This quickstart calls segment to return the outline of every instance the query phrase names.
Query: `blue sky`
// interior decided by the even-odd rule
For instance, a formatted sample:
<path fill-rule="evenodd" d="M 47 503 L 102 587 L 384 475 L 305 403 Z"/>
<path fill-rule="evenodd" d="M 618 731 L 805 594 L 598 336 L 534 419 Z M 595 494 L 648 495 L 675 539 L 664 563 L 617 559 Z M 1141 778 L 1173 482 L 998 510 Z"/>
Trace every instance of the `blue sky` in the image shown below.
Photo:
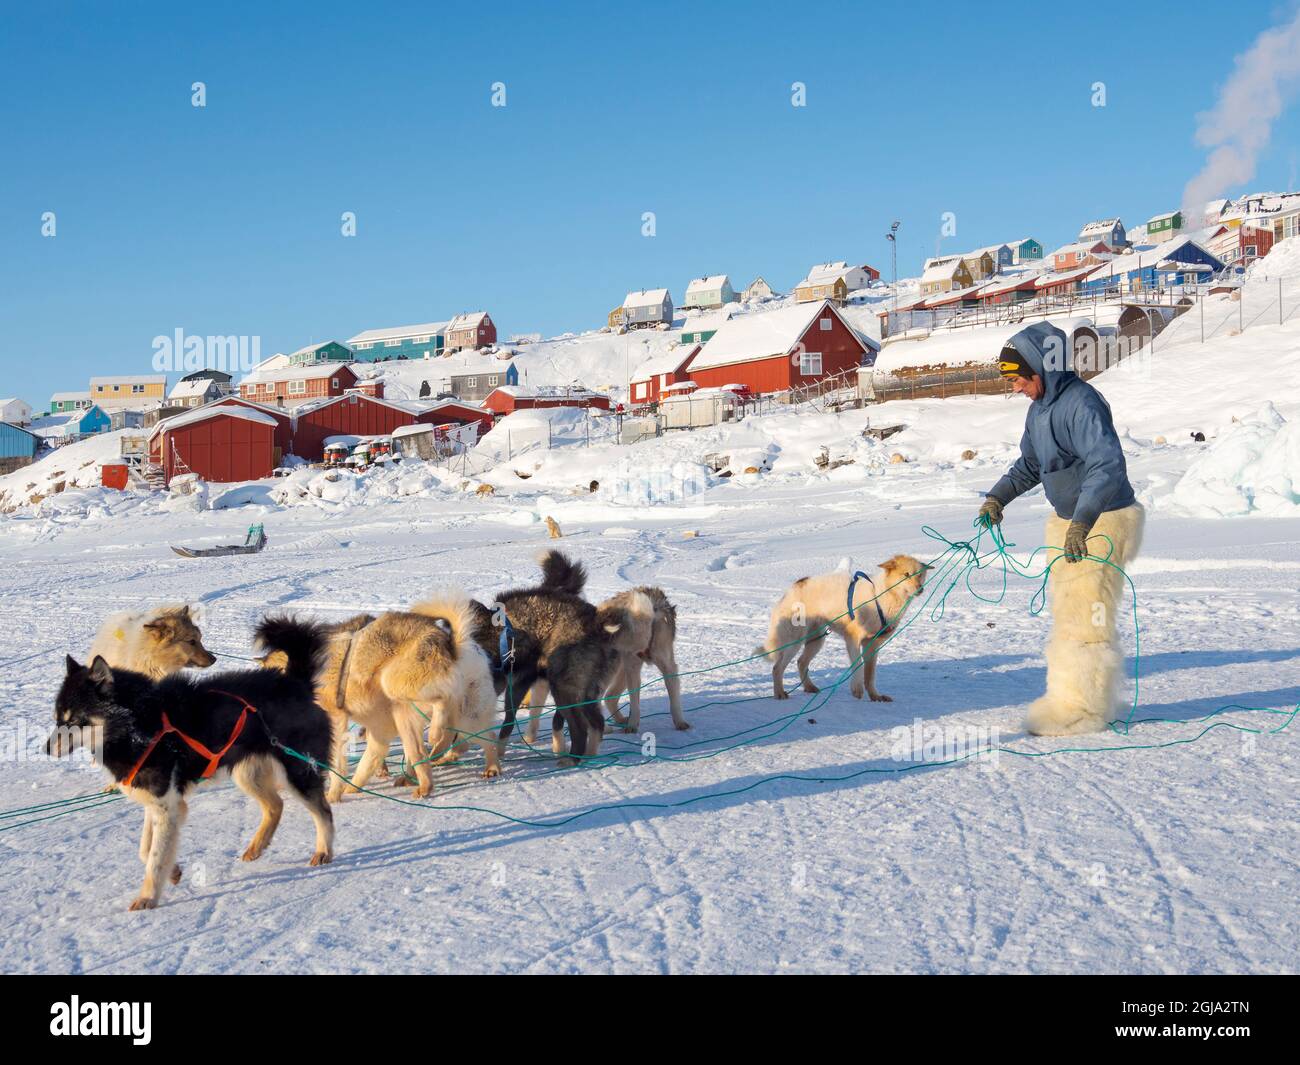
<path fill-rule="evenodd" d="M 490 309 L 503 334 L 594 328 L 629 288 L 667 285 L 678 299 L 691 276 L 726 271 L 740 287 L 758 274 L 785 290 L 814 262 L 841 258 L 889 269 L 888 224 L 901 219 L 899 274 L 911 275 L 935 248 L 942 212 L 956 213 L 955 251 L 1029 234 L 1054 247 L 1091 218 L 1120 214 L 1130 226 L 1178 205 L 1183 186 L 1204 159 L 1193 143 L 1195 123 L 1256 33 L 1290 15 L 1293 5 L 1243 2 L 1232 5 L 1096 3 L 1066 10 L 1060 5 L 692 5 L 526 4 L 43 4 L 0 12 L 0 235 L 0 301 L 10 390 L 43 408 L 52 390 L 82 388 L 92 372 L 148 372 L 157 334 L 260 335 L 264 354 L 371 328 L 447 318 L 460 310 Z M 1289 112 L 1276 125 L 1252 187 L 1295 188 L 1300 118 Z M 206 82 L 207 107 L 191 107 L 192 82 Z M 791 107 L 792 82 L 807 84 L 807 107 Z M 56 212 L 57 237 L 41 237 L 41 214 Z M 342 212 L 356 212 L 357 237 L 340 235 Z M 507 107 L 491 107 L 490 85 L 505 82 Z M 1106 83 L 1107 107 L 1090 105 L 1093 82 Z M 640 235 L 645 211 L 656 213 L 657 236 Z"/>

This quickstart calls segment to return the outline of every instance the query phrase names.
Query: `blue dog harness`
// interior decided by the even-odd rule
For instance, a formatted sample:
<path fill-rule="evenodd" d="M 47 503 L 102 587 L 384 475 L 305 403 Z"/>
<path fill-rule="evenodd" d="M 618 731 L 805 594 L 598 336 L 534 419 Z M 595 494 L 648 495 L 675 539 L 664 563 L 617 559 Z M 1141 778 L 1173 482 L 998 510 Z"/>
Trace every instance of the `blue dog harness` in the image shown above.
<path fill-rule="evenodd" d="M 855 585 L 859 579 L 865 579 L 871 586 L 875 593 L 874 582 L 865 572 L 858 571 L 853 574 L 848 587 L 847 596 L 847 608 L 850 621 L 855 619 L 853 599 Z M 888 623 L 879 602 L 878 593 L 872 600 L 876 608 L 880 625 L 882 631 L 888 627 Z"/>
<path fill-rule="evenodd" d="M 502 616 L 504 623 L 502 627 L 499 639 L 499 657 L 501 663 L 499 667 L 494 667 L 493 672 L 499 675 L 503 675 L 513 668 L 515 650 L 514 645 L 514 631 L 507 614 L 502 610 Z"/>

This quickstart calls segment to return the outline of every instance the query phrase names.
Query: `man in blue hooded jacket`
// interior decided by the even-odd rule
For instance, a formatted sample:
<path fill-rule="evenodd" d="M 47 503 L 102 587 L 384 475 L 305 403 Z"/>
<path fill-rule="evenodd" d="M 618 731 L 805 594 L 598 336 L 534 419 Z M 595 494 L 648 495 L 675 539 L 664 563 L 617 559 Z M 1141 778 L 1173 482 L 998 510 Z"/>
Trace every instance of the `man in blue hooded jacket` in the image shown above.
<path fill-rule="evenodd" d="M 1026 727 L 1036 734 L 1061 735 L 1101 730 L 1116 716 L 1123 658 L 1115 627 L 1124 578 L 1114 566 L 1125 567 L 1138 552 L 1145 516 L 1128 479 L 1124 455 L 1105 398 L 1070 369 L 1072 359 L 1066 334 L 1048 322 L 1027 326 L 1008 341 L 1000 355 L 1000 372 L 1010 380 L 1014 391 L 1031 399 L 1018 459 L 989 492 L 978 516 L 990 524 L 1000 523 L 1005 505 L 1041 484 L 1054 513 L 1048 520 L 1045 543 L 1063 554 L 1062 562 L 1053 566 L 1048 580 L 1054 627 L 1047 648 L 1047 692 L 1030 706 Z"/>

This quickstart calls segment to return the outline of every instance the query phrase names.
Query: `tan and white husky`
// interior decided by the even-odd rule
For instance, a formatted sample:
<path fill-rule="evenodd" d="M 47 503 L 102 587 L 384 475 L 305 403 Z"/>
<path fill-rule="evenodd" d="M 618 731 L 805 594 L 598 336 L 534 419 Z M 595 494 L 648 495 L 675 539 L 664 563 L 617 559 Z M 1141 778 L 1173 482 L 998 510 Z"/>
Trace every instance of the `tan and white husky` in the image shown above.
<path fill-rule="evenodd" d="M 912 556 L 896 555 L 881 565 L 875 574 L 858 580 L 854 590 L 854 618 L 847 617 L 847 596 L 852 574 L 845 569 L 796 581 L 773 609 L 766 642 L 754 651 L 774 661 L 772 676 L 775 699 L 789 698 L 782 679 L 791 660 L 798 654 L 798 670 L 804 692 L 815 693 L 820 690 L 811 680 L 807 669 L 831 632 L 843 638 L 850 661 L 855 662 L 850 685 L 853 697 L 861 699 L 865 693 L 874 701 L 891 701 L 891 697 L 878 692 L 874 682 L 877 653 L 881 644 L 896 628 L 912 600 L 922 592 L 926 566 Z"/>
<path fill-rule="evenodd" d="M 110 667 L 144 674 L 154 680 L 160 680 L 187 667 L 206 668 L 214 664 L 215 658 L 202 644 L 201 631 L 193 619 L 188 605 L 173 605 L 142 612 L 124 611 L 111 615 L 104 621 L 93 642 L 89 658 L 102 657 Z"/>

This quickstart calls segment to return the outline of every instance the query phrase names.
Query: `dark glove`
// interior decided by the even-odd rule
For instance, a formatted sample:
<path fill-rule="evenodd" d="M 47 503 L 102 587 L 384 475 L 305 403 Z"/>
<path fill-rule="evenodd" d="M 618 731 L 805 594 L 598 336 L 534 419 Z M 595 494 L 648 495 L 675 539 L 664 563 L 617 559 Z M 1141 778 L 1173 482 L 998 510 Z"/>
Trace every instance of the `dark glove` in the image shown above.
<path fill-rule="evenodd" d="M 1087 542 L 1090 526 L 1080 521 L 1072 521 L 1069 526 L 1064 541 L 1064 548 L 1066 560 L 1071 563 L 1075 563 L 1085 557 L 1088 553 Z"/>
<path fill-rule="evenodd" d="M 992 497 L 988 497 L 978 512 L 977 521 L 984 523 L 991 527 L 1001 523 L 1003 512 L 1003 505 L 997 500 Z"/>

